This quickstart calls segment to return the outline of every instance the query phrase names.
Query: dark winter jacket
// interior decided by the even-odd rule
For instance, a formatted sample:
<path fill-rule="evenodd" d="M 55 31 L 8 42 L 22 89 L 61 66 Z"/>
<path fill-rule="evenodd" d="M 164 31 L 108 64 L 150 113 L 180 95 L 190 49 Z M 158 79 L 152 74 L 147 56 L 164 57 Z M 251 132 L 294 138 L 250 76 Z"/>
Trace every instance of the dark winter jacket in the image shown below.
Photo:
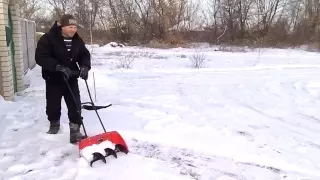
<path fill-rule="evenodd" d="M 69 55 L 65 45 L 63 35 L 62 37 L 61 27 L 57 25 L 56 21 L 48 33 L 45 33 L 38 41 L 36 50 L 35 55 L 35 60 L 38 65 L 42 67 L 42 77 L 46 80 L 52 80 L 57 82 L 61 82 L 62 76 L 60 72 L 55 71 L 56 65 L 60 64 L 61 65 L 68 67 L 73 71 L 79 71 L 78 65 L 81 66 L 85 66 L 91 69 L 90 53 L 86 47 L 84 42 L 76 32 L 72 40 L 71 58 Z"/>

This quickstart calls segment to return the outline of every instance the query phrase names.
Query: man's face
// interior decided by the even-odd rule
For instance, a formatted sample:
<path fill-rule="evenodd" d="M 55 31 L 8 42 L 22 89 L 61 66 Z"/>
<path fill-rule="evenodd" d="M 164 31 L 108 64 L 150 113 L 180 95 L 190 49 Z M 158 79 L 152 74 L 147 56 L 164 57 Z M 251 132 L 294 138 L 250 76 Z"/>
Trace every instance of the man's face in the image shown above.
<path fill-rule="evenodd" d="M 65 37 L 73 37 L 77 31 L 77 26 L 75 25 L 68 25 L 70 26 L 66 26 L 62 27 L 62 32 Z"/>

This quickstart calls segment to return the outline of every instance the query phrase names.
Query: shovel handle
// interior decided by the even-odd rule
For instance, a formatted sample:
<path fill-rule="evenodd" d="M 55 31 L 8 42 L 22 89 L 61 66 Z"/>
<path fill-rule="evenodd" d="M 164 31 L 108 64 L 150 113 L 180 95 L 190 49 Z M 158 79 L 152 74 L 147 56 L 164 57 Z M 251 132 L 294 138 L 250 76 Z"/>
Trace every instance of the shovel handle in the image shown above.
<path fill-rule="evenodd" d="M 80 75 L 80 71 L 72 71 L 72 76 L 79 76 Z"/>
<path fill-rule="evenodd" d="M 71 74 L 71 76 L 80 76 L 80 71 L 72 71 Z M 66 82 L 67 80 L 67 79 L 64 73 L 63 76 L 63 77 Z"/>
<path fill-rule="evenodd" d="M 87 81 L 86 79 L 85 82 L 88 93 L 89 97 L 91 102 L 90 103 L 92 106 L 92 110 L 94 110 L 95 111 L 97 116 L 104 131 L 105 133 L 106 131 L 105 127 L 97 110 L 100 108 L 106 108 L 104 107 L 98 107 L 94 104 L 89 88 Z M 72 71 L 72 75 L 77 76 L 81 75 L 80 74 L 80 71 Z M 68 86 L 68 87 L 71 92 L 70 86 L 69 88 L 69 84 Z M 85 131 L 84 124 L 83 125 L 84 131 Z M 66 78 L 65 80 L 68 85 Z M 112 105 L 108 105 L 107 107 L 111 106 Z M 85 134 L 87 137 L 86 133 L 86 131 Z"/>
<path fill-rule="evenodd" d="M 75 97 L 69 84 L 67 79 L 66 78 L 65 76 L 64 79 L 64 80 L 67 86 L 70 93 L 75 104 L 75 106 L 80 117 L 81 117 L 81 108 L 79 108 Z M 81 121 L 82 125 L 85 135 L 85 137 L 88 137 L 83 121 L 82 119 Z M 73 72 L 72 73 L 73 75 Z"/>

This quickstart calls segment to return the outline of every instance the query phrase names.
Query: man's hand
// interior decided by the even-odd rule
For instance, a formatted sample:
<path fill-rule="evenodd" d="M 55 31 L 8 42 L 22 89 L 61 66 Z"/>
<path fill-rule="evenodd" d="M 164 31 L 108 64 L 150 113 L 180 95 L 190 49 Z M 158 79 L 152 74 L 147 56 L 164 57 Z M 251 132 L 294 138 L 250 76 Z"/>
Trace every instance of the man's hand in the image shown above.
<path fill-rule="evenodd" d="M 56 71 L 62 72 L 64 76 L 68 79 L 72 76 L 72 72 L 68 67 L 60 66 L 62 65 L 57 65 L 56 67 Z"/>
<path fill-rule="evenodd" d="M 80 71 L 80 77 L 85 80 L 89 79 L 88 78 L 88 71 L 89 71 L 88 67 L 84 66 L 81 66 Z"/>

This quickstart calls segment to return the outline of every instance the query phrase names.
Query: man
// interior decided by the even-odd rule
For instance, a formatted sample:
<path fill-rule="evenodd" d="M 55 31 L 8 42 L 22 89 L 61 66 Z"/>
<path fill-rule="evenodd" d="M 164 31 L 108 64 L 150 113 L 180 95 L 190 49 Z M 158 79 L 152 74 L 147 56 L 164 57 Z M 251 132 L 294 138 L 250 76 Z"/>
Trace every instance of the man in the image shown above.
<path fill-rule="evenodd" d="M 62 15 L 59 26 L 56 20 L 49 32 L 44 34 L 38 41 L 35 56 L 36 63 L 42 67 L 42 76 L 45 81 L 46 87 L 46 112 L 50 125 L 48 134 L 57 134 L 60 128 L 61 102 L 63 96 L 68 110 L 68 114 L 70 130 L 70 143 L 76 143 L 85 138 L 85 136 L 80 133 L 80 128 L 82 124 L 80 92 L 79 91 L 78 80 L 79 76 L 83 79 L 87 80 L 88 76 L 88 72 L 91 68 L 91 63 L 90 54 L 86 47 L 84 42 L 77 33 L 77 23 L 71 14 Z M 67 82 L 72 90 L 72 94 L 70 92 L 64 78 L 66 78 Z M 72 95 L 73 94 L 77 103 L 76 105 Z M 78 76 L 73 72 L 80 72 Z"/>

